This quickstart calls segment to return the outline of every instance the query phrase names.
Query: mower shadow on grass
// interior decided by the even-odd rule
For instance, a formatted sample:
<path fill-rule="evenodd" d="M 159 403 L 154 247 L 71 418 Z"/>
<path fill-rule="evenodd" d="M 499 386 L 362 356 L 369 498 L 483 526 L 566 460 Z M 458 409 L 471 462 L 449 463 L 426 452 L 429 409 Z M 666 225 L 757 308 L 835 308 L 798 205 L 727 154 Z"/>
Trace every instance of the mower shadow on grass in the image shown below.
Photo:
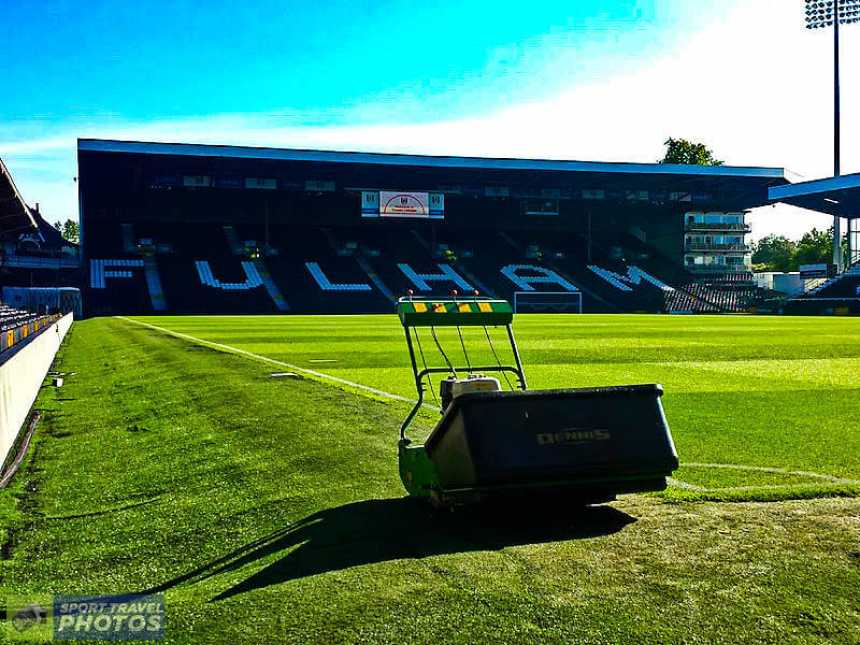
<path fill-rule="evenodd" d="M 533 501 L 515 506 L 471 508 L 455 512 L 437 511 L 414 499 L 400 498 L 361 501 L 318 512 L 289 527 L 265 536 L 195 570 L 148 591 L 163 591 L 184 582 L 199 581 L 235 570 L 282 551 L 289 551 L 238 584 L 217 595 L 212 601 L 221 600 L 253 590 L 313 575 L 337 571 L 360 565 L 462 552 L 496 550 L 511 546 L 598 537 L 615 533 L 636 520 L 631 516 L 609 506 L 577 508 L 563 502 L 537 504 Z"/>

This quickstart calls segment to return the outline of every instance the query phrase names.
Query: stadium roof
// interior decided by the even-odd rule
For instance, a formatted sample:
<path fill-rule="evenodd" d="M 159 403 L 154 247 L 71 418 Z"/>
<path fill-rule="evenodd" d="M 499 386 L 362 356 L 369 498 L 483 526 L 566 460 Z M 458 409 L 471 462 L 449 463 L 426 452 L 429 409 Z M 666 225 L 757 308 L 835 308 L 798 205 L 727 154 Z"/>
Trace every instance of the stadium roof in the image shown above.
<path fill-rule="evenodd" d="M 591 180 L 621 184 L 632 190 L 676 190 L 681 187 L 691 190 L 723 189 L 750 195 L 749 207 L 767 204 L 767 188 L 788 183 L 790 174 L 784 168 L 724 166 L 705 166 L 647 163 L 601 162 L 588 161 L 444 156 L 269 148 L 177 143 L 161 143 L 92 139 L 78 139 L 78 152 L 93 152 L 175 156 L 309 162 L 339 164 L 496 171 L 522 171 L 576 174 L 579 180 Z"/>
<path fill-rule="evenodd" d="M 850 218 L 860 218 L 860 173 L 779 186 L 771 187 L 768 195 L 772 201 L 785 203 L 804 208 L 836 216 Z"/>
<path fill-rule="evenodd" d="M 20 194 L 5 163 L 0 158 L 0 235 L 28 231 L 37 229 L 37 224 L 30 209 Z"/>

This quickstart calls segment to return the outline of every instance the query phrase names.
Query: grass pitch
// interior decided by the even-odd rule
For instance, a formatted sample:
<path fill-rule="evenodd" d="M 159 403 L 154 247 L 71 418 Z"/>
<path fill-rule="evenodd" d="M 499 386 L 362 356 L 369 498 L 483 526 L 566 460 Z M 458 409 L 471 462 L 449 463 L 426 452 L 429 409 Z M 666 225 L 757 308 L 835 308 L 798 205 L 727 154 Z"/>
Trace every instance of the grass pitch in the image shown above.
<path fill-rule="evenodd" d="M 515 330 L 532 389 L 656 382 L 665 386 L 664 406 L 683 465 L 668 495 L 680 498 L 759 500 L 860 493 L 860 334 L 860 324 L 855 318 L 713 317 L 531 315 L 516 317 Z M 395 316 L 281 317 L 165 317 L 136 319 L 163 328 L 411 398 L 415 396 L 402 330 Z M 483 330 L 463 329 L 473 363 L 494 364 L 496 359 L 487 349 Z M 453 360 L 464 362 L 455 330 L 439 329 L 439 338 Z M 495 345 L 504 360 L 507 355 L 503 334 L 494 333 Z M 428 335 L 422 346 L 429 361 L 438 355 Z"/>
<path fill-rule="evenodd" d="M 583 511 L 522 511 L 505 516 L 436 515 L 404 499 L 396 471 L 396 430 L 407 405 L 309 379 L 271 379 L 278 365 L 222 351 L 121 319 L 100 319 L 76 323 L 58 359 L 58 369 L 71 373 L 62 389 L 44 389 L 38 404 L 45 416 L 26 467 L 0 496 L 7 535 L 0 575 L 3 592 L 88 594 L 159 590 L 166 594 L 167 642 L 714 643 L 766 642 L 855 643 L 860 639 L 860 500 L 855 498 L 860 462 L 856 429 L 860 335 L 856 321 L 827 319 L 604 317 L 519 317 L 516 326 L 533 388 L 658 380 L 666 386 L 665 406 L 683 464 L 678 486 L 663 496 L 630 496 L 610 506 Z M 148 323 L 404 396 L 411 394 L 400 330 L 393 317 L 259 318 L 147 318 Z M 706 499 L 746 499 L 728 503 Z"/>

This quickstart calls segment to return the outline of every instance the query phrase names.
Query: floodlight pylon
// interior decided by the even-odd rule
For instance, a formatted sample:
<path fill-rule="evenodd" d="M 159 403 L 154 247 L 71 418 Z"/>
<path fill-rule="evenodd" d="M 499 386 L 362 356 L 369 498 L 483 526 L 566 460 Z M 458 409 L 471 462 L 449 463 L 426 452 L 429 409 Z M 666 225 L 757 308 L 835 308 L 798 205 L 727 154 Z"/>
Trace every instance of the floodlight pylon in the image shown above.
<path fill-rule="evenodd" d="M 860 0 L 806 0 L 806 29 L 833 28 L 834 40 L 834 177 L 841 176 L 841 99 L 840 76 L 840 26 L 860 22 Z M 833 223 L 833 262 L 841 272 L 843 263 L 841 244 L 841 220 L 838 216 L 834 216 Z"/>

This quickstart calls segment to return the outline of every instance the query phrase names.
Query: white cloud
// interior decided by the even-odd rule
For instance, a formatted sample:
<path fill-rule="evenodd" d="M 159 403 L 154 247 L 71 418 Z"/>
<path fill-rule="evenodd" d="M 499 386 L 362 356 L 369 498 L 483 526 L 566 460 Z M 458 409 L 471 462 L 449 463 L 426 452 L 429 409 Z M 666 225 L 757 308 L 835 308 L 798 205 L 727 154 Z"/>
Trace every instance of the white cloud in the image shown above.
<path fill-rule="evenodd" d="M 537 157 L 624 161 L 655 161 L 667 136 L 681 136 L 706 142 L 729 164 L 783 166 L 811 178 L 832 174 L 832 82 L 830 36 L 825 32 L 808 32 L 803 26 L 803 0 L 760 0 L 741 3 L 704 31 L 692 35 L 673 51 L 594 82 L 574 86 L 549 99 L 503 108 L 479 117 L 428 123 L 294 127 L 281 115 L 225 115 L 138 124 L 111 121 L 107 124 L 82 124 L 72 132 L 53 132 L 42 138 L 0 144 L 0 153 L 17 174 L 19 186 L 27 198 L 42 202 L 49 217 L 64 217 L 76 211 L 73 186 L 75 137 L 89 137 L 442 154 Z M 852 69 L 860 59 L 860 27 L 855 38 L 844 38 L 843 113 L 843 170 L 860 169 L 860 120 L 850 117 L 860 112 L 860 70 Z M 796 237 L 812 226 L 829 226 L 829 218 L 782 205 L 760 210 L 753 215 L 754 237 L 776 231 Z M 39 166 L 61 179 L 38 178 L 33 167 Z"/>

